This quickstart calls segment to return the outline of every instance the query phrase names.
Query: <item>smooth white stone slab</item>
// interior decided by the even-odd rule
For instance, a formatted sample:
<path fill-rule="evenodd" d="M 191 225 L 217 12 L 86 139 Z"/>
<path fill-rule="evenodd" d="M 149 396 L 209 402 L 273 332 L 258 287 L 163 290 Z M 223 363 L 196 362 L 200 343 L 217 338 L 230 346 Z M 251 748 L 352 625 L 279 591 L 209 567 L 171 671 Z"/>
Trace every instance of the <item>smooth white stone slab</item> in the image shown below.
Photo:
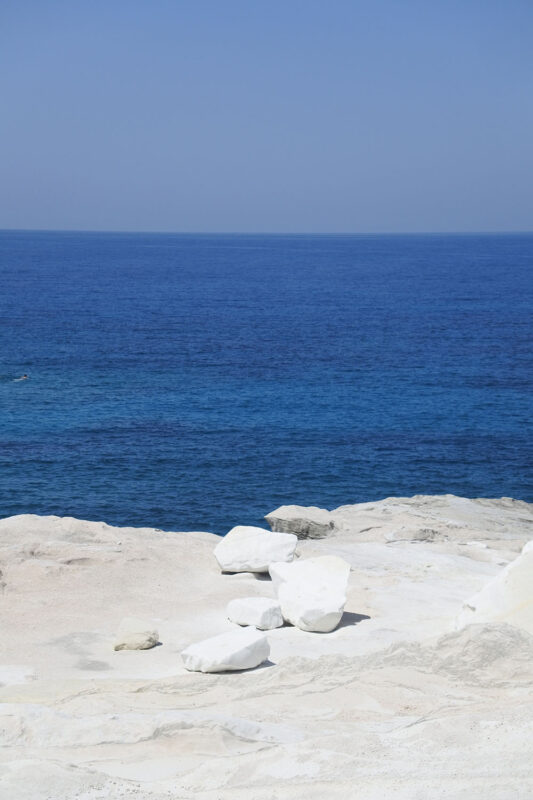
<path fill-rule="evenodd" d="M 181 655 L 184 665 L 187 670 L 207 673 L 251 669 L 258 666 L 268 659 L 270 651 L 269 643 L 265 635 L 252 627 L 245 627 L 213 637 L 190 646 L 183 651 Z"/>

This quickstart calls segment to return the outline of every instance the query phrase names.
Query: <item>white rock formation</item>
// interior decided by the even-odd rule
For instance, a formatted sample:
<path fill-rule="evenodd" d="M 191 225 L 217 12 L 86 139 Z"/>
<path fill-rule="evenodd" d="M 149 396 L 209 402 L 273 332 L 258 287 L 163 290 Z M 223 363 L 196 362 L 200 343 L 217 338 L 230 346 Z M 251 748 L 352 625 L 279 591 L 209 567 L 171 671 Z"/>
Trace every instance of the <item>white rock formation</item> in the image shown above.
<path fill-rule="evenodd" d="M 342 628 L 332 635 L 311 635 L 289 625 L 268 632 L 272 668 L 209 675 L 187 671 L 176 654 L 192 643 L 229 631 L 225 608 L 233 598 L 263 594 L 274 597 L 273 583 L 251 573 L 222 576 L 212 554 L 219 537 L 205 532 L 168 533 L 151 529 L 123 528 L 68 518 L 23 515 L 0 520 L 1 622 L 0 679 L 0 797 L 12 800 L 121 800 L 125 798 L 203 800 L 323 800 L 414 800 L 528 800 L 533 797 L 531 746 L 533 635 L 507 623 L 482 623 L 449 633 L 465 599 L 479 592 L 520 554 L 533 529 L 533 506 L 520 501 L 418 496 L 384 500 L 335 510 L 335 528 L 327 538 L 299 540 L 297 564 L 330 553 L 352 564 Z M 117 622 L 127 615 L 156 620 L 164 645 L 145 653 L 112 650 Z M 436 530 L 435 537 L 416 541 L 413 531 Z M 386 542 L 386 531 L 400 532 L 394 541 Z"/>
<path fill-rule="evenodd" d="M 533 635 L 533 540 L 524 547 L 522 553 L 465 603 L 462 611 L 457 618 L 457 628 L 473 623 L 498 622 L 506 622 L 529 632 Z"/>
<path fill-rule="evenodd" d="M 270 532 L 261 528 L 250 526 L 237 526 L 232 529 L 219 542 L 214 550 L 214 554 L 223 572 L 267 572 L 271 563 L 278 561 L 289 562 L 293 559 L 297 543 L 297 537 L 293 534 Z"/>
<path fill-rule="evenodd" d="M 336 556 L 323 556 L 286 564 L 272 564 L 270 571 L 278 597 L 284 619 L 302 630 L 314 632 L 329 632 L 335 629 L 340 622 L 346 601 L 347 585 L 351 566 L 343 559 Z"/>
<path fill-rule="evenodd" d="M 143 650 L 150 649 L 156 646 L 159 640 L 159 634 L 152 622 L 133 617 L 126 617 L 121 622 L 118 628 L 114 648 L 115 651 L 126 650 Z"/>
<path fill-rule="evenodd" d="M 254 626 L 260 630 L 270 630 L 282 626 L 284 621 L 279 603 L 277 601 L 262 597 L 246 597 L 232 600 L 228 605 L 226 612 L 230 621 L 242 626 Z"/>
<path fill-rule="evenodd" d="M 531 538 L 531 505 L 525 502 L 506 497 L 495 499 L 480 498 L 470 499 L 447 494 L 440 496 L 417 495 L 413 497 L 392 497 L 385 500 L 341 506 L 331 511 L 310 506 L 283 506 L 268 514 L 266 518 L 273 530 L 296 533 L 300 539 L 334 537 L 337 541 L 340 535 L 349 534 L 351 543 L 360 542 L 378 542 L 397 540 L 407 541 L 456 542 L 480 541 L 498 543 L 513 542 L 513 548 L 520 539 L 522 545 Z"/>
<path fill-rule="evenodd" d="M 185 649 L 181 654 L 186 670 L 209 673 L 251 669 L 259 665 L 268 659 L 270 650 L 267 638 L 253 627 L 247 627 L 216 636 L 192 645 Z"/>

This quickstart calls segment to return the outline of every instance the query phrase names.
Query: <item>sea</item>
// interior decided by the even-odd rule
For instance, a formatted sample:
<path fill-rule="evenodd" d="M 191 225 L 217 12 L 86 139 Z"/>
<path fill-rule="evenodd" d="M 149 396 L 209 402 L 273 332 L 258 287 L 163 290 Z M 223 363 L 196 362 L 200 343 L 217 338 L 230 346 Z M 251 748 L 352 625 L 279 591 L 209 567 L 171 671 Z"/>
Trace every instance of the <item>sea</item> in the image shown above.
<path fill-rule="evenodd" d="M 470 497 L 512 497 L 533 502 L 533 234 L 483 235 L 204 235 L 2 231 L 0 235 L 0 516 L 28 513 L 70 516 L 124 526 L 146 526 L 169 530 L 205 530 L 224 535 L 234 524 L 266 525 L 264 515 L 283 504 L 314 505 L 327 508 L 397 496 L 452 493 Z"/>

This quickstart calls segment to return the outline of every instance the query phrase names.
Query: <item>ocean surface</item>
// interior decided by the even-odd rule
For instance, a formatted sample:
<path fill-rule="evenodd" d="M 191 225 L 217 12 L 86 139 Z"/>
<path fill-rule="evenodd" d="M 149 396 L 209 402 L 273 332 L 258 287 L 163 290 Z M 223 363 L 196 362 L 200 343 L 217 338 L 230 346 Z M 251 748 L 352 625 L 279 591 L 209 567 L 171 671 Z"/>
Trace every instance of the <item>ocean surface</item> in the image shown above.
<path fill-rule="evenodd" d="M 0 516 L 24 513 L 69 515 L 121 525 L 148 526 L 171 530 L 207 530 L 222 534 L 235 524 L 264 524 L 263 516 L 281 504 L 293 503 L 326 507 L 420 493 L 453 493 L 466 496 L 510 496 L 533 502 L 533 235 L 316 236 L 298 235 L 188 235 L 10 232 L 0 232 L 1 327 L 0 368 Z"/>

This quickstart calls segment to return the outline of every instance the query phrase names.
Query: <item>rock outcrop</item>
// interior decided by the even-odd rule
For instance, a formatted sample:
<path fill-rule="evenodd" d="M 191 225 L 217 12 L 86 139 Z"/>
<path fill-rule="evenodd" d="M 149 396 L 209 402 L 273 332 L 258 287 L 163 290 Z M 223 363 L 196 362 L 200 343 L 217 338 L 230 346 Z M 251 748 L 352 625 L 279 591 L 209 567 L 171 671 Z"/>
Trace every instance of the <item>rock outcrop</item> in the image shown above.
<path fill-rule="evenodd" d="M 533 506 L 520 501 L 417 496 L 335 509 L 335 528 L 325 538 L 301 538 L 295 566 L 328 554 L 351 564 L 341 625 L 324 636 L 286 625 L 268 631 L 269 656 L 261 667 L 207 674 L 187 670 L 178 654 L 196 643 L 227 633 L 267 637 L 253 628 L 237 628 L 224 613 L 231 600 L 261 596 L 276 603 L 275 582 L 283 590 L 294 562 L 271 566 L 273 581 L 264 573 L 221 574 L 212 552 L 221 538 L 205 532 L 164 532 L 151 529 L 122 528 L 69 518 L 22 515 L 0 521 L 2 636 L 0 659 L 0 797 L 12 800 L 121 800 L 125 798 L 203 800 L 301 800 L 365 800 L 431 798 L 435 800 L 529 800 L 533 795 L 531 748 L 533 636 L 515 622 L 484 622 L 453 630 L 464 602 L 515 570 L 509 567 L 533 537 Z M 128 615 L 154 621 L 164 645 L 145 651 L 113 651 L 118 622 Z M 221 666 L 219 646 L 208 657 Z"/>
<path fill-rule="evenodd" d="M 491 499 L 482 498 L 472 499 L 448 495 L 437 496 L 418 495 L 406 498 L 395 497 L 375 502 L 368 502 L 342 506 L 330 511 L 312 506 L 283 506 L 265 516 L 273 530 L 295 533 L 300 539 L 320 539 L 330 537 L 350 536 L 350 541 L 366 542 L 407 541 L 430 542 L 438 544 L 480 542 L 492 542 L 519 552 L 521 547 L 533 537 L 533 505 L 509 498 Z"/>
<path fill-rule="evenodd" d="M 273 531 L 293 533 L 301 539 L 318 539 L 326 537 L 335 531 L 335 524 L 332 512 L 316 507 L 304 507 L 293 505 L 285 505 L 266 515 L 265 518 Z"/>

